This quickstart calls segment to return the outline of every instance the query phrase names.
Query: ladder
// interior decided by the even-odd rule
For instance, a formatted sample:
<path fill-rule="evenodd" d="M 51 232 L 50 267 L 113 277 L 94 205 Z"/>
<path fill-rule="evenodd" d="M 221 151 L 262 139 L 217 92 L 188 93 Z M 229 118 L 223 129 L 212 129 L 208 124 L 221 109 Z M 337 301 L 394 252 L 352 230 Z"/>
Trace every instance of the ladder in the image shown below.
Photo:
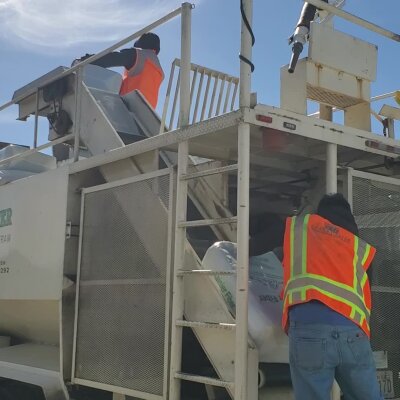
<path fill-rule="evenodd" d="M 184 306 L 184 290 L 185 278 L 190 276 L 194 279 L 203 275 L 211 276 L 236 275 L 236 271 L 226 271 L 218 270 L 216 266 L 211 270 L 195 269 L 185 266 L 185 245 L 187 240 L 186 229 L 191 228 L 229 224 L 237 224 L 237 216 L 225 218 L 206 219 L 191 221 L 187 221 L 188 182 L 208 176 L 238 171 L 238 165 L 234 164 L 222 167 L 209 169 L 201 172 L 188 173 L 189 157 L 189 142 L 184 142 L 179 145 L 178 156 L 177 189 L 176 201 L 175 234 L 173 284 L 172 317 L 171 346 L 170 389 L 170 400 L 180 400 L 180 382 L 184 380 L 227 389 L 233 395 L 235 388 L 235 382 L 187 373 L 181 370 L 182 354 L 182 330 L 186 328 L 199 329 L 216 329 L 226 332 L 236 331 L 236 323 L 201 321 L 192 321 L 184 320 L 185 311 Z M 232 353 L 236 352 L 233 347 Z"/>
<path fill-rule="evenodd" d="M 180 383 L 184 380 L 227 388 L 235 400 L 244 400 L 249 399 L 247 391 L 248 371 L 248 357 L 254 351 L 249 351 L 248 340 L 248 223 L 249 201 L 250 153 L 250 124 L 242 121 L 238 124 L 238 165 L 231 168 L 237 168 L 238 184 L 238 215 L 229 217 L 195 221 L 187 221 L 188 181 L 198 178 L 198 174 L 188 174 L 189 144 L 188 140 L 180 142 L 178 147 L 177 174 L 177 186 L 174 240 L 174 264 L 172 294 L 171 355 L 170 359 L 169 394 L 169 400 L 180 400 Z M 204 226 L 218 226 L 237 223 L 237 235 L 238 251 L 236 273 L 237 282 L 236 293 L 236 312 L 235 323 L 230 324 L 218 323 L 211 323 L 207 321 L 184 321 L 184 277 L 188 275 L 201 276 L 205 273 L 216 275 L 222 273 L 216 269 L 204 273 L 185 265 L 186 229 Z M 234 331 L 235 337 L 232 351 L 235 355 L 234 362 L 234 379 L 228 381 L 207 377 L 192 375 L 181 371 L 182 359 L 182 333 L 184 328 L 199 328 L 204 329 L 217 329 L 226 332 Z M 182 9 L 180 79 L 180 101 L 179 128 L 189 127 L 190 121 L 191 86 L 190 82 L 191 66 L 191 7 L 190 3 L 184 3 Z M 250 63 L 241 62 L 240 89 L 240 105 L 243 110 L 250 107 L 250 92 L 251 72 Z M 250 31 L 242 21 L 242 59 L 251 60 L 251 38 Z M 250 21 L 252 16 L 252 0 L 246 0 L 243 9 Z M 218 169 L 206 171 L 210 175 L 229 171 Z M 252 394 L 251 399 L 256 398 Z"/>

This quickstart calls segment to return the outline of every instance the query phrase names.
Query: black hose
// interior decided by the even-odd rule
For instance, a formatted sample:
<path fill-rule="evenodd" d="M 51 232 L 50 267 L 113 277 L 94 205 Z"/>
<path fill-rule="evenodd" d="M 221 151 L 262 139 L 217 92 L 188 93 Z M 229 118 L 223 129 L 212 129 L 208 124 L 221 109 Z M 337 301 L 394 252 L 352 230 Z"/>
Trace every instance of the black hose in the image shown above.
<path fill-rule="evenodd" d="M 244 7 L 243 4 L 243 0 L 240 0 L 240 8 L 241 14 L 243 21 L 251 36 L 252 40 L 252 46 L 254 46 L 255 42 L 255 36 L 251 26 L 245 13 Z M 241 54 L 239 54 L 239 56 L 240 60 L 244 62 L 250 66 L 251 68 L 251 72 L 253 73 L 255 69 L 255 67 L 253 63 L 246 57 Z"/>
<path fill-rule="evenodd" d="M 298 42 L 295 42 L 292 49 L 292 54 L 288 70 L 289 73 L 293 74 L 295 70 L 300 56 L 303 50 L 303 46 L 302 43 Z"/>
<path fill-rule="evenodd" d="M 305 3 L 302 9 L 300 17 L 298 22 L 296 26 L 297 28 L 303 26 L 309 30 L 311 22 L 315 19 L 316 13 L 318 8 L 308 3 Z M 292 49 L 292 54 L 288 70 L 289 73 L 294 73 L 296 67 L 300 56 L 303 50 L 303 44 L 299 42 L 294 42 Z M 327 3 L 328 3 L 328 0 L 321 0 Z M 293 42 L 293 36 L 292 38 L 291 43 Z"/>

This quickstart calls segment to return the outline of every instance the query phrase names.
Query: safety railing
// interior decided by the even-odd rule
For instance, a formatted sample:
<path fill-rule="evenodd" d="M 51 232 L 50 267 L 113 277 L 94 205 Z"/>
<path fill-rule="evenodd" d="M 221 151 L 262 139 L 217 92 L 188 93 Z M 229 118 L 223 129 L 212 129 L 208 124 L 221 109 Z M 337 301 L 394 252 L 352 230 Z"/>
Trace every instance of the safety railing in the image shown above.
<path fill-rule="evenodd" d="M 227 74 L 219 71 L 195 64 L 191 64 L 191 73 L 190 96 L 189 110 L 191 123 L 193 124 L 222 114 L 234 110 L 236 106 L 239 83 L 239 78 Z M 175 59 L 172 64 L 171 69 L 162 116 L 162 121 L 160 129 L 160 133 L 172 130 L 179 126 L 179 118 L 176 113 L 179 104 L 180 74 L 181 62 L 179 59 Z M 170 97 L 173 92 L 173 98 Z M 169 108 L 172 103 L 172 109 Z"/>
<path fill-rule="evenodd" d="M 376 24 L 345 11 L 340 8 L 325 2 L 321 0 L 302 0 L 320 9 L 324 10 L 333 15 L 335 15 L 345 20 L 365 28 L 395 41 L 400 42 L 400 35 L 384 28 Z"/>
<path fill-rule="evenodd" d="M 17 155 L 1 160 L 0 161 L 0 166 L 16 160 L 23 159 L 31 154 L 50 148 L 58 144 L 64 143 L 68 141 L 73 141 L 74 157 L 74 161 L 78 161 L 79 155 L 80 131 L 80 114 L 81 110 L 80 103 L 80 93 L 82 86 L 82 70 L 86 65 L 90 64 L 108 54 L 130 42 L 135 40 L 145 33 L 149 32 L 182 14 L 183 7 L 190 3 L 183 3 L 182 6 L 176 9 L 159 19 L 102 51 L 86 59 L 65 71 L 50 78 L 41 83 L 40 87 L 34 87 L 22 95 L 16 97 L 0 106 L 0 112 L 14 105 L 17 105 L 30 97 L 34 95 L 36 104 L 34 118 L 35 116 L 33 147 L 29 150 Z M 75 104 L 73 132 L 62 137 L 39 146 L 37 145 L 38 139 L 38 130 L 39 106 L 41 92 L 43 88 L 54 82 L 64 78 L 75 73 Z M 190 64 L 190 60 L 184 61 Z"/>

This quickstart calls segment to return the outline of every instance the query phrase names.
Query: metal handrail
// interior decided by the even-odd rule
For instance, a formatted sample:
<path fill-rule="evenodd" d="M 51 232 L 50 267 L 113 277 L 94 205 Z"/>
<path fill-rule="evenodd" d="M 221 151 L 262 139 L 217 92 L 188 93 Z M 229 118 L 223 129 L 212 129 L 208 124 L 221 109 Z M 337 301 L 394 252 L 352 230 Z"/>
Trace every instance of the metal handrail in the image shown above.
<path fill-rule="evenodd" d="M 391 98 L 395 97 L 398 91 L 394 91 L 394 92 L 387 93 L 380 95 L 375 96 L 371 98 L 370 102 L 374 102 L 382 100 L 389 98 Z"/>
<path fill-rule="evenodd" d="M 21 153 L 4 159 L 0 161 L 0 166 L 6 164 L 7 164 L 12 161 L 16 161 L 22 159 L 23 159 L 32 154 L 36 153 L 40 151 L 68 141 L 74 139 L 74 134 L 71 133 L 62 137 L 52 141 L 44 144 L 35 148 L 32 148 Z"/>
<path fill-rule="evenodd" d="M 342 18 L 350 22 L 365 28 L 395 41 L 400 42 L 400 35 L 384 28 L 367 20 L 363 19 L 341 9 L 331 5 L 321 0 L 302 0 L 320 9 L 322 9 L 332 14 Z"/>
<path fill-rule="evenodd" d="M 35 94 L 36 96 L 36 103 L 34 133 L 33 148 L 21 154 L 13 156 L 1 161 L 0 165 L 13 161 L 24 158 L 31 154 L 67 141 L 73 138 L 74 144 L 74 161 L 79 160 L 79 148 L 80 132 L 79 121 L 80 115 L 79 94 L 82 84 L 82 68 L 87 65 L 99 59 L 124 45 L 129 42 L 135 40 L 145 33 L 150 31 L 174 18 L 182 13 L 183 8 L 186 3 L 183 3 L 182 6 L 174 10 L 168 14 L 116 43 L 102 51 L 84 60 L 65 71 L 62 72 L 55 76 L 48 79 L 38 87 L 34 87 L 27 92 L 7 102 L 0 106 L 0 112 L 5 109 L 11 106 L 19 103 L 25 99 Z M 64 137 L 47 143 L 38 147 L 37 145 L 39 106 L 39 93 L 42 88 L 58 80 L 73 74 L 76 73 L 75 112 L 75 120 L 74 133 L 67 135 Z"/>
<path fill-rule="evenodd" d="M 51 83 L 62 78 L 67 76 L 75 72 L 80 68 L 84 67 L 85 65 L 90 64 L 124 45 L 125 44 L 140 37 L 143 34 L 152 30 L 174 18 L 182 13 L 182 7 L 179 7 L 165 16 L 152 23 L 140 30 L 113 45 L 98 53 L 86 59 L 65 71 L 45 81 L 41 86 L 42 87 L 46 86 Z M 10 106 L 18 103 L 30 96 L 36 92 L 37 88 L 32 88 L 32 90 L 0 106 L 0 111 Z"/>

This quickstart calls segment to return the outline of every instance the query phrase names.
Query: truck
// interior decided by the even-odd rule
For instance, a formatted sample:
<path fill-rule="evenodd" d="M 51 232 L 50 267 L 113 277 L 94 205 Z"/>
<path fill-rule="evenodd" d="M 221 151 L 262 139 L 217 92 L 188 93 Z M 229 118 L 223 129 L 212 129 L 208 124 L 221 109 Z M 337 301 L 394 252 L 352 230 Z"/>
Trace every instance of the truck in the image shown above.
<path fill-rule="evenodd" d="M 397 92 L 371 98 L 371 84 L 376 79 L 378 47 L 333 28 L 333 15 L 399 42 L 400 36 L 343 10 L 340 6 L 319 0 L 307 0 L 320 11 L 304 39 L 309 41 L 307 58 L 299 59 L 299 44 L 293 62 L 281 68 L 281 105 L 277 107 L 258 103 L 256 94 L 251 93 L 253 0 L 242 0 L 240 78 L 191 62 L 191 19 L 194 8 L 189 2 L 114 45 L 72 67 L 59 67 L 14 92 L 13 99 L 0 107 L 0 111 L 16 105 L 20 122 L 34 118 L 33 147 L 2 142 L 0 152 L 0 392 L 1 400 L 226 400 L 293 400 L 289 367 L 288 340 L 281 327 L 283 273 L 276 251 L 249 257 L 249 238 L 275 219 L 312 212 L 323 193 L 342 192 L 352 207 L 362 237 L 377 248 L 373 282 L 372 344 L 382 395 L 387 399 L 400 398 L 400 352 L 398 344 L 399 266 L 400 185 L 399 170 L 400 143 L 395 139 L 395 121 L 400 120 L 400 109 L 385 103 L 378 113 L 372 109 L 374 101 L 396 98 Z M 181 17 L 181 55 L 173 63 L 162 115 L 158 114 L 138 91 L 120 97 L 121 75 L 90 63 L 177 16 Z M 38 146 L 38 119 L 49 120 L 49 141 Z M 372 132 L 372 118 L 377 118 L 386 130 L 384 135 Z M 319 104 L 319 113 L 308 113 L 309 101 Z M 332 399 L 341 399 L 338 386 L 332 389 Z M 344 111 L 343 123 L 333 116 Z"/>

